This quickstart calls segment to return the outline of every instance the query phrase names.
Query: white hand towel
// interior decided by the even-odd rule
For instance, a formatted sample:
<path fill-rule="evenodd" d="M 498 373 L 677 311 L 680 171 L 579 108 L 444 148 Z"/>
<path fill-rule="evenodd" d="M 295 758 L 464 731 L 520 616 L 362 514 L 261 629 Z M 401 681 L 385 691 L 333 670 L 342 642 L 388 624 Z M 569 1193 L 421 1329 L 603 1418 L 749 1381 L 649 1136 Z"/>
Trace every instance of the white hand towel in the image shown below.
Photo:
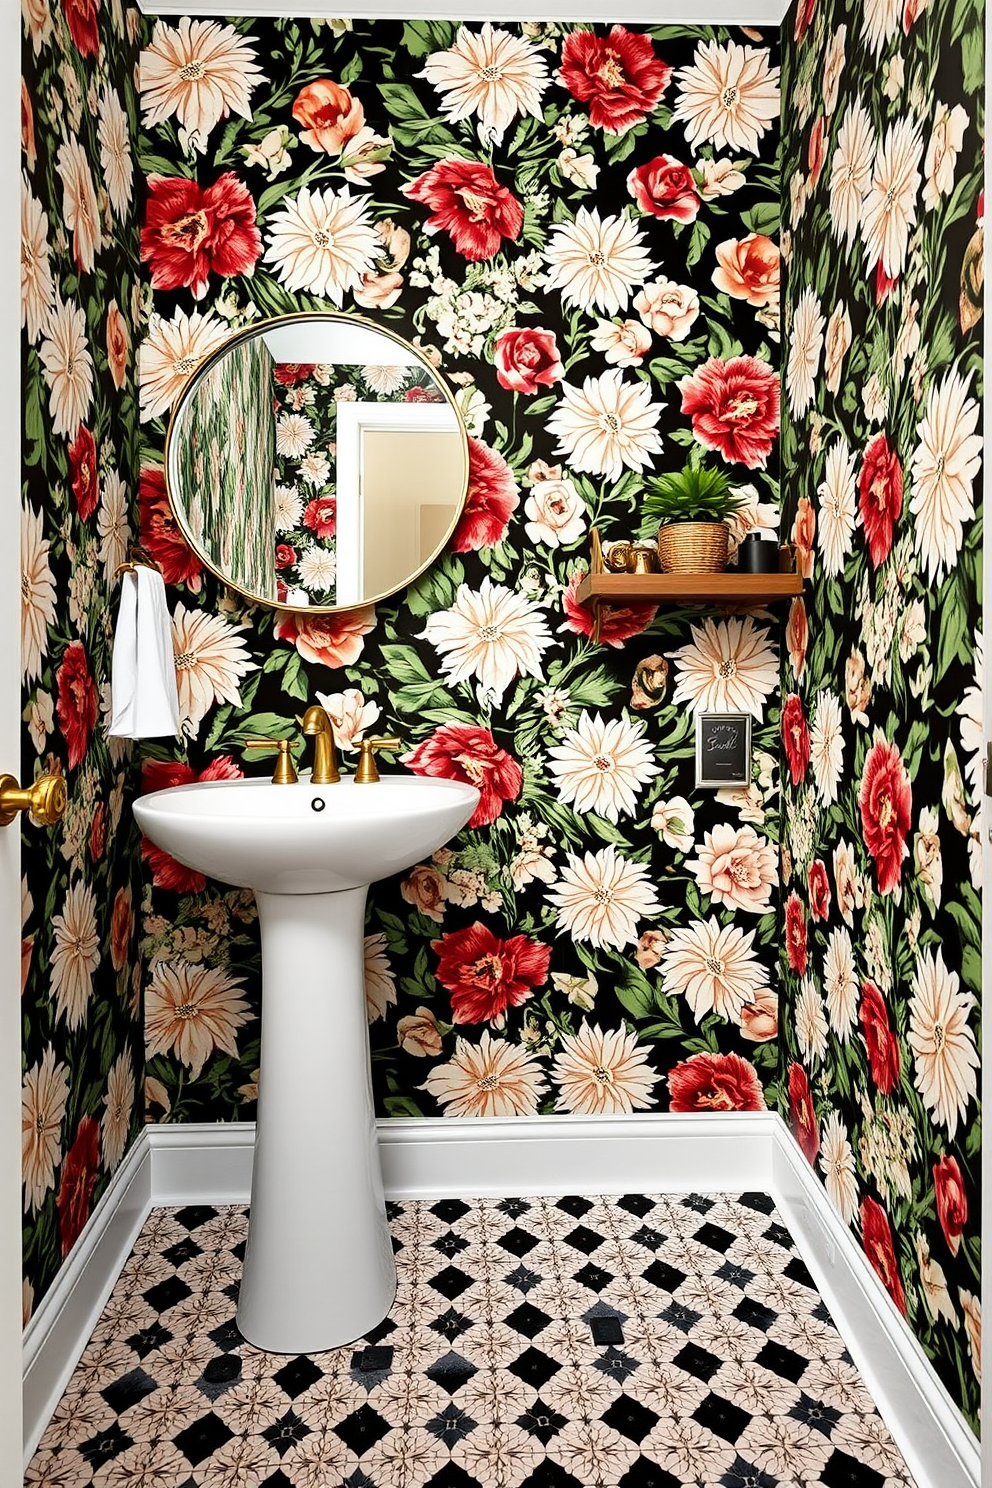
<path fill-rule="evenodd" d="M 112 715 L 109 732 L 113 736 L 128 738 L 146 738 L 177 734 L 179 729 L 179 709 L 172 630 L 162 574 L 145 565 L 123 573 L 118 620 L 114 643 L 112 666 Z"/>

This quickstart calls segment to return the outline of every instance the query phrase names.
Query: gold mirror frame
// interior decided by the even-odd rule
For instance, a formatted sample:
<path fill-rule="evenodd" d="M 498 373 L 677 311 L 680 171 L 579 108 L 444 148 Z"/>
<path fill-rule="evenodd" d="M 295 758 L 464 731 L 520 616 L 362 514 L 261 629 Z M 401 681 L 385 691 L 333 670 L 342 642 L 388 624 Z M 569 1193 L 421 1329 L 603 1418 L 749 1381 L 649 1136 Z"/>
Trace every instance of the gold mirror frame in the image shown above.
<path fill-rule="evenodd" d="M 376 604 L 409 586 L 431 567 L 445 550 L 464 511 L 468 492 L 470 471 L 467 429 L 462 413 L 446 380 L 419 349 L 393 331 L 364 316 L 330 311 L 302 311 L 260 320 L 234 333 L 200 363 L 190 376 L 172 407 L 164 446 L 163 471 L 169 505 L 184 540 L 204 567 L 227 588 L 247 599 L 251 604 L 279 611 L 303 615 L 325 615 L 344 614 Z M 429 373 L 455 416 L 463 455 L 464 477 L 462 489 L 454 504 L 454 515 L 439 545 L 399 586 L 345 605 L 294 605 L 260 596 L 242 587 L 217 567 L 203 551 L 191 530 L 178 500 L 171 475 L 178 422 L 188 403 L 211 370 L 237 345 L 255 339 L 274 327 L 313 322 L 324 322 L 362 327 L 388 339 L 416 358 L 423 369 Z"/>

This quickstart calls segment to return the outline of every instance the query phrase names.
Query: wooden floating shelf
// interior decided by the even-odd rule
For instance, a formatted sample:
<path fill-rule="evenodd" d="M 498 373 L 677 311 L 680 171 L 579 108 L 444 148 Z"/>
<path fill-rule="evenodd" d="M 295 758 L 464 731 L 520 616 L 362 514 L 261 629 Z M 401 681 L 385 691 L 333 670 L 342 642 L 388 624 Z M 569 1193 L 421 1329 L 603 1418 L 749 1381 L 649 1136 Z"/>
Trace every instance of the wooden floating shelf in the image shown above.
<path fill-rule="evenodd" d="M 711 604 L 715 606 L 752 607 L 798 596 L 803 593 L 803 578 L 798 572 L 760 573 L 743 573 L 725 571 L 716 573 L 672 573 L 639 575 L 598 572 L 587 574 L 580 583 L 576 592 L 577 603 L 587 606 L 595 602 L 608 605 L 683 603 Z"/>

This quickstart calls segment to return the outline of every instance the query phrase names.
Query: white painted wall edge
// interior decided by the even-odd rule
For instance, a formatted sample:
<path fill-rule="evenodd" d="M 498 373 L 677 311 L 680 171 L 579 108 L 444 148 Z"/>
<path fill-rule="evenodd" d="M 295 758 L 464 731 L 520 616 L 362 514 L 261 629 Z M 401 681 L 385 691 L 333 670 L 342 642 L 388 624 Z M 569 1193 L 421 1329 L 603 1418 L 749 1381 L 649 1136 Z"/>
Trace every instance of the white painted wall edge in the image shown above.
<path fill-rule="evenodd" d="M 648 0 L 626 0 L 610 9 L 599 0 L 546 0 L 535 8 L 522 0 L 503 0 L 497 17 L 493 0 L 451 0 L 430 6 L 428 13 L 430 19 L 504 22 L 539 21 L 610 24 L 617 21 L 649 27 L 664 25 L 712 25 L 778 28 L 788 8 L 782 0 L 708 0 L 692 15 L 683 4 L 652 3 Z M 139 0 L 139 8 L 147 15 L 164 17 L 191 14 L 206 18 L 287 16 L 287 0 L 192 0 Z M 292 6 L 293 19 L 334 18 L 409 20 L 420 18 L 422 11 L 407 0 L 383 0 L 372 9 L 369 4 L 349 4 L 347 0 L 301 0 Z"/>
<path fill-rule="evenodd" d="M 779 1115 L 768 1113 L 661 1114 L 630 1118 L 554 1117 L 477 1120 L 409 1119 L 379 1121 L 377 1129 L 387 1198 L 583 1193 L 771 1192 L 920 1488 L 980 1488 L 978 1445 L 861 1251 L 851 1231 L 843 1225 Z M 151 1205 L 249 1202 L 254 1128 L 251 1123 L 147 1126 L 93 1215 L 77 1247 L 32 1320 L 25 1338 L 25 1448 L 29 1458 Z"/>

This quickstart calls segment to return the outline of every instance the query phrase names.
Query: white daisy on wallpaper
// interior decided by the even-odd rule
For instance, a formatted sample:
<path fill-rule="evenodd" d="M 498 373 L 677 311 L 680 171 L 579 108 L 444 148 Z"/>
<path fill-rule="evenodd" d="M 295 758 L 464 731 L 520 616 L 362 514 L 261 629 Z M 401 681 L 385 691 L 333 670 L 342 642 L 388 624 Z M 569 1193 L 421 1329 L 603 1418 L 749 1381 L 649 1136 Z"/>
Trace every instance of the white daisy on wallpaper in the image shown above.
<path fill-rule="evenodd" d="M 825 384 L 829 391 L 836 394 L 839 390 L 844 360 L 852 344 L 853 330 L 849 311 L 845 301 L 839 300 L 836 304 L 828 322 L 825 334 L 824 363 Z"/>
<path fill-rule="evenodd" d="M 57 169 L 63 186 L 62 207 L 63 222 L 73 234 L 73 258 L 79 272 L 92 272 L 101 243 L 101 228 L 99 207 L 87 152 L 78 140 L 65 140 L 57 151 Z"/>
<path fill-rule="evenodd" d="M 615 216 L 601 217 L 598 210 L 579 207 L 574 220 L 553 226 L 544 256 L 551 270 L 547 282 L 548 288 L 560 290 L 564 301 L 587 311 L 598 310 L 609 317 L 627 307 L 634 285 L 643 284 L 654 268 L 641 229 L 625 212 Z"/>
<path fill-rule="evenodd" d="M 498 702 L 511 682 L 523 674 L 543 679 L 542 660 L 544 651 L 553 643 L 544 613 L 528 598 L 491 581 L 487 574 L 476 591 L 465 584 L 459 586 L 453 606 L 429 616 L 423 635 L 443 657 L 441 669 L 452 685 L 474 678 Z"/>
<path fill-rule="evenodd" d="M 794 311 L 786 373 L 786 388 L 793 416 L 798 418 L 804 415 L 814 400 L 821 353 L 823 348 L 825 320 L 818 297 L 808 285 L 800 293 Z"/>
<path fill-rule="evenodd" d="M 838 927 L 831 931 L 824 958 L 823 983 L 827 1012 L 832 1030 L 842 1042 L 847 1042 L 855 1025 L 859 990 L 855 971 L 851 935 L 846 927 Z"/>
<path fill-rule="evenodd" d="M 22 1180 L 24 1188 L 24 1213 L 35 1213 L 42 1205 L 45 1195 L 54 1186 L 54 1171 L 61 1158 L 61 1132 L 69 1091 L 66 1065 L 56 1062 L 54 1048 L 49 1044 L 40 1062 L 26 1070 L 22 1085 Z"/>
<path fill-rule="evenodd" d="M 312 422 L 304 413 L 281 413 L 275 423 L 275 445 L 277 454 L 286 458 L 298 460 L 304 456 L 316 437 L 316 431 Z"/>
<path fill-rule="evenodd" d="M 195 739 L 201 721 L 215 702 L 227 702 L 241 707 L 239 682 L 248 672 L 257 670 L 239 633 L 247 629 L 247 625 L 230 623 L 222 615 L 203 610 L 188 610 L 180 600 L 173 611 L 172 627 L 182 734 Z"/>
<path fill-rule="evenodd" d="M 312 592 L 327 590 L 335 584 L 337 566 L 336 553 L 313 544 L 301 553 L 298 562 L 299 581 L 305 589 Z"/>
<path fill-rule="evenodd" d="M 546 424 L 547 430 L 558 438 L 556 453 L 564 455 L 572 469 L 618 480 L 626 468 L 640 471 L 650 464 L 650 457 L 662 450 L 662 442 L 656 428 L 664 403 L 651 401 L 651 384 L 643 381 L 625 382 L 620 369 L 585 379 L 581 389 L 562 382 L 560 401 Z"/>
<path fill-rule="evenodd" d="M 705 833 L 696 858 L 686 861 L 685 867 L 694 874 L 699 890 L 727 908 L 757 914 L 764 914 L 772 908 L 771 895 L 779 881 L 777 849 L 765 838 L 759 836 L 750 825 L 735 827 L 729 823 L 721 823 Z"/>
<path fill-rule="evenodd" d="M 769 51 L 730 42 L 723 46 L 715 41 L 705 41 L 697 47 L 692 65 L 676 71 L 679 98 L 672 116 L 673 122 L 686 121 L 686 141 L 692 146 L 705 142 L 743 154 L 759 155 L 761 137 L 778 121 L 780 113 L 779 68 L 769 68 Z"/>
<path fill-rule="evenodd" d="M 114 213 L 119 219 L 123 218 L 132 199 L 133 183 L 133 164 L 128 121 L 117 92 L 108 86 L 104 88 L 100 98 L 97 129 L 103 178 Z"/>
<path fill-rule="evenodd" d="M 149 1060 L 160 1054 L 173 1056 L 189 1069 L 192 1081 L 199 1077 L 208 1058 L 219 1048 L 236 1059 L 238 1054 L 237 1032 L 253 1015 L 241 994 L 240 979 L 230 976 L 224 969 L 178 961 L 155 963 L 145 994 L 146 1006 L 145 1022 L 146 1054 Z"/>
<path fill-rule="evenodd" d="M 440 111 L 451 123 L 478 115 L 480 138 L 487 144 L 498 144 L 513 121 L 523 113 L 541 119 L 541 98 L 550 80 L 546 62 L 533 44 L 487 21 L 478 33 L 462 25 L 451 48 L 430 55 L 420 76 L 426 78 L 442 96 Z"/>
<path fill-rule="evenodd" d="M 803 977 L 795 1004 L 795 1024 L 798 1047 L 807 1066 L 816 1061 L 822 1061 L 826 1055 L 828 1026 L 822 997 L 811 977 Z"/>
<path fill-rule="evenodd" d="M 366 1015 L 369 1023 L 385 1017 L 387 1006 L 396 1004 L 397 998 L 394 974 L 388 957 L 386 937 L 383 931 L 364 936 L 364 984 Z"/>
<path fill-rule="evenodd" d="M 303 497 L 297 489 L 276 484 L 274 493 L 275 501 L 274 516 L 275 530 L 279 532 L 292 531 L 300 526 L 304 507 Z"/>
<path fill-rule="evenodd" d="M 623 1025 L 614 1030 L 604 1031 L 597 1025 L 584 1022 L 575 1035 L 561 1034 L 561 1047 L 549 1072 L 559 1091 L 555 1109 L 575 1114 L 630 1114 L 635 1110 L 646 1109 L 652 1105 L 651 1092 L 659 1077 L 647 1061 L 650 1048 L 639 1045 L 636 1034 L 625 1029 Z"/>
<path fill-rule="evenodd" d="M 86 330 L 85 313 L 70 299 L 64 302 L 56 292 L 55 302 L 46 319 L 39 354 L 50 393 L 49 410 L 52 420 L 52 433 L 74 438 L 80 425 L 86 418 L 91 407 L 93 390 L 93 367 Z"/>
<path fill-rule="evenodd" d="M 846 1225 L 851 1224 L 857 1212 L 858 1204 L 858 1191 L 854 1153 L 848 1137 L 848 1130 L 837 1111 L 830 1111 L 822 1126 L 819 1162 L 828 1196 Z"/>
<path fill-rule="evenodd" d="M 708 1012 L 737 1023 L 743 1005 L 753 1003 L 757 994 L 767 983 L 768 971 L 756 958 L 754 950 L 754 931 L 746 931 L 734 924 L 722 925 L 715 915 L 675 929 L 662 955 L 659 968 L 666 994 L 684 996 L 698 1024 Z"/>
<path fill-rule="evenodd" d="M 621 815 L 636 811 L 639 794 L 660 769 L 654 760 L 654 748 L 644 737 L 645 725 L 642 719 L 632 723 L 622 716 L 609 719 L 583 711 L 576 726 L 565 733 L 560 744 L 549 750 L 550 770 L 556 781 L 560 799 L 580 813 L 594 812 L 615 823 Z"/>
<path fill-rule="evenodd" d="M 961 990 L 958 974 L 948 969 L 939 950 L 922 951 L 917 959 L 912 986 L 908 1038 L 914 1061 L 914 1082 L 925 1104 L 936 1120 L 946 1128 L 948 1139 L 953 1139 L 969 1102 L 977 1096 L 977 1071 L 980 1061 L 970 1020 L 975 1004 L 974 995 Z"/>
<path fill-rule="evenodd" d="M 953 567 L 963 541 L 963 524 L 975 516 L 974 482 L 981 467 L 982 436 L 976 432 L 980 415 L 979 403 L 970 394 L 971 373 L 964 378 L 953 368 L 929 388 L 924 416 L 918 428 L 918 443 L 910 459 L 911 492 L 909 506 L 915 519 L 914 542 L 930 580 L 937 580 Z"/>
<path fill-rule="evenodd" d="M 50 544 L 44 533 L 44 519 L 42 510 L 35 511 L 26 501 L 21 510 L 20 537 L 21 612 L 21 669 L 23 682 L 30 683 L 41 676 L 42 662 L 48 651 L 49 627 L 54 625 L 56 614 L 56 587 L 49 560 Z"/>
<path fill-rule="evenodd" d="M 857 508 L 856 454 L 850 450 L 845 436 L 841 434 L 831 444 L 825 456 L 823 479 L 816 490 L 820 498 L 817 526 L 817 543 L 823 558 L 825 574 L 838 578 L 843 572 L 846 560 L 852 550 Z"/>
<path fill-rule="evenodd" d="M 493 1038 L 488 1029 L 484 1029 L 477 1044 L 457 1036 L 454 1055 L 448 1062 L 433 1066 L 422 1088 L 434 1097 L 444 1109 L 444 1116 L 460 1117 L 511 1116 L 536 1115 L 540 1099 L 546 1093 L 547 1085 L 541 1064 L 530 1056 L 525 1048 L 501 1038 Z"/>
<path fill-rule="evenodd" d="M 111 1066 L 108 1075 L 107 1091 L 103 1098 L 104 1110 L 101 1120 L 101 1150 L 107 1171 L 114 1172 L 122 1160 L 130 1128 L 135 1096 L 135 1077 L 130 1050 L 127 1045 Z"/>
<path fill-rule="evenodd" d="M 175 27 L 156 21 L 150 45 L 139 55 L 140 85 L 143 123 L 150 129 L 174 116 L 191 147 L 202 153 L 207 149 L 207 136 L 220 120 L 232 113 L 251 120 L 251 91 L 264 78 L 250 43 L 255 38 L 240 36 L 233 26 L 183 16 Z"/>
<path fill-rule="evenodd" d="M 29 341 L 33 344 L 38 341 L 53 303 L 55 293 L 50 263 L 47 237 L 48 229 L 48 217 L 39 200 L 33 195 L 27 176 L 21 173 L 21 239 L 20 262 L 21 325 L 26 328 Z"/>
<path fill-rule="evenodd" d="M 778 686 L 778 661 L 776 648 L 770 643 L 768 630 L 756 625 L 750 616 L 717 621 L 706 617 L 701 626 L 691 625 L 692 641 L 672 652 L 676 665 L 676 685 L 672 701 L 686 701 L 694 712 L 748 712 L 760 722 L 765 701 Z"/>
<path fill-rule="evenodd" d="M 98 556 L 103 568 L 105 580 L 110 586 L 116 568 L 124 561 L 131 536 L 128 509 L 128 491 L 117 470 L 110 469 L 104 474 L 101 484 L 101 494 L 97 517 L 97 530 L 100 541 Z"/>
<path fill-rule="evenodd" d="M 80 880 L 69 887 L 60 913 L 52 915 L 54 939 L 50 973 L 50 988 L 55 1000 L 57 1016 L 65 1019 L 67 1029 L 73 1031 L 85 1021 L 92 990 L 93 974 L 100 960 L 100 937 L 97 929 L 94 891 L 89 885 Z"/>
<path fill-rule="evenodd" d="M 903 12 L 902 0 L 865 0 L 862 21 L 862 36 L 873 54 L 878 57 L 897 32 Z"/>
<path fill-rule="evenodd" d="M 378 364 L 363 366 L 361 370 L 362 377 L 368 387 L 381 396 L 385 397 L 395 393 L 404 387 L 408 380 L 411 370 L 407 367 Z"/>
<path fill-rule="evenodd" d="M 647 868 L 620 855 L 611 843 L 597 852 L 587 852 L 581 857 L 570 853 L 557 881 L 548 892 L 547 900 L 556 909 L 558 928 L 578 941 L 585 941 L 596 947 L 621 947 L 638 941 L 637 923 L 640 917 L 657 915 L 661 907 Z"/>
<path fill-rule="evenodd" d="M 140 421 L 146 422 L 168 411 L 192 374 L 203 360 L 227 340 L 231 333 L 228 325 L 211 313 L 203 314 L 196 309 L 189 315 L 177 307 L 170 321 L 157 314 L 152 314 L 147 335 L 138 350 L 139 377 Z"/>
<path fill-rule="evenodd" d="M 880 260 L 885 274 L 890 278 L 898 277 L 905 267 L 911 228 L 917 219 L 917 199 L 921 181 L 920 166 L 923 149 L 922 138 L 912 118 L 902 118 L 889 126 L 876 155 L 871 183 L 861 207 L 861 232 L 866 266 L 870 271 Z"/>
<path fill-rule="evenodd" d="M 351 196 L 347 186 L 336 192 L 330 188 L 312 190 L 304 185 L 294 197 L 283 198 L 280 208 L 267 220 L 268 244 L 263 260 L 273 266 L 286 290 L 305 291 L 325 298 L 340 309 L 346 291 L 360 286 L 365 275 L 374 273 L 374 262 L 383 247 L 365 198 Z"/>
<path fill-rule="evenodd" d="M 862 203 L 871 185 L 876 143 L 872 122 L 859 96 L 846 109 L 837 137 L 837 144 L 831 165 L 829 208 L 833 235 L 839 241 L 846 240 L 849 247 L 854 245 L 860 223 Z"/>
<path fill-rule="evenodd" d="M 810 734 L 810 761 L 819 794 L 824 804 L 828 805 L 837 800 L 843 765 L 844 741 L 840 700 L 828 690 L 822 690 L 817 694 Z"/>

